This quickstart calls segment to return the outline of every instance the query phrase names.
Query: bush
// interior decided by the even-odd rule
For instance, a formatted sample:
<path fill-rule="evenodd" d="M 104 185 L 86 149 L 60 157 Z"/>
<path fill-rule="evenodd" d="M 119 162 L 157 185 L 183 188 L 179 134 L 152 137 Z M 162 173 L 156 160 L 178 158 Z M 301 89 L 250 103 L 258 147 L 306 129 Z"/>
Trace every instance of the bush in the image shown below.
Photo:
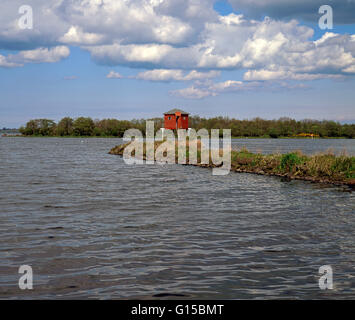
<path fill-rule="evenodd" d="M 286 154 L 282 155 L 281 162 L 280 166 L 282 170 L 285 170 L 292 171 L 293 167 L 298 164 L 301 164 L 302 162 L 301 158 L 295 153 L 288 153 L 290 154 Z"/>
<path fill-rule="evenodd" d="M 346 177 L 349 178 L 355 178 L 355 157 L 349 157 L 351 158 L 345 157 L 340 157 L 336 159 L 334 165 L 332 166 L 332 170 L 336 172 L 343 172 Z"/>

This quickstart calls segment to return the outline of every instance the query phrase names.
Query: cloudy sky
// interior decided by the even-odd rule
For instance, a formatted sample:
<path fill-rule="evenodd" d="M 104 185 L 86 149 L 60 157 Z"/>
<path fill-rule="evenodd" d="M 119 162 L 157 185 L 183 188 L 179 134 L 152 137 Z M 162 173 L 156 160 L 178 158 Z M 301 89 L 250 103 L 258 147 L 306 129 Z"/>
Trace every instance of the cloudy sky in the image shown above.
<path fill-rule="evenodd" d="M 114 118 L 125 119 L 155 117 L 176 106 L 196 115 L 207 117 L 220 115 L 241 118 L 260 117 L 270 119 L 286 116 L 296 118 L 332 119 L 344 122 L 355 122 L 355 0 L 242 0 L 216 1 L 210 0 L 0 0 L 0 127 L 18 127 L 30 119 L 44 117 L 57 120 L 65 116 L 90 116 L 94 118 Z M 318 9 L 325 4 L 333 8 L 333 30 L 321 30 L 318 23 L 321 16 Z M 22 29 L 20 22 L 26 23 L 18 9 L 25 4 L 31 6 L 33 11 L 33 29 Z"/>

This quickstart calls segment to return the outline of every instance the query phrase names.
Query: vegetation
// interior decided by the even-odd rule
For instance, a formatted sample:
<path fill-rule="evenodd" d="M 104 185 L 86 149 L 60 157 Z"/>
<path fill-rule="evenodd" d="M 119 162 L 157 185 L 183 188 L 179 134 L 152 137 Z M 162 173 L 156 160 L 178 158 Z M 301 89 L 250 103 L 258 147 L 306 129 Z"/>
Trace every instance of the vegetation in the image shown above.
<path fill-rule="evenodd" d="M 47 119 L 37 119 L 28 121 L 27 124 L 18 130 L 25 136 L 62 136 L 60 137 L 71 136 L 104 137 L 122 137 L 125 131 L 129 129 L 134 128 L 141 130 L 144 135 L 146 128 L 145 120 L 132 120 L 132 121 L 112 119 L 94 120 L 89 117 L 80 117 L 76 119 L 73 119 L 69 117 L 65 117 L 56 124 L 55 121 Z M 158 131 L 158 129 L 162 127 L 163 123 L 163 119 L 149 119 L 155 121 L 155 130 Z"/>
<path fill-rule="evenodd" d="M 302 159 L 295 153 L 288 153 L 290 154 L 286 154 L 281 157 L 280 166 L 281 169 L 285 171 L 285 170 L 292 171 L 293 167 L 302 163 Z"/>
<path fill-rule="evenodd" d="M 240 150 L 232 150 L 231 155 L 231 170 L 237 172 L 243 172 L 286 177 L 290 179 L 296 179 L 307 180 L 315 182 L 331 183 L 355 186 L 355 157 L 351 157 L 344 155 L 337 156 L 330 153 L 322 153 L 309 156 L 303 154 L 299 151 L 286 154 L 274 154 L 266 155 L 250 153 L 247 149 L 243 148 Z M 114 147 L 109 153 L 115 155 L 122 155 L 127 144 Z M 206 167 L 214 167 L 211 160 L 209 165 L 205 165 L 201 164 L 200 153 L 201 144 L 198 144 L 198 166 Z M 155 150 L 159 145 L 163 142 L 155 142 Z M 187 143 L 186 157 L 188 158 L 189 148 Z M 176 149 L 176 162 L 178 159 L 178 153 Z M 144 157 L 146 152 L 144 143 Z"/>
<path fill-rule="evenodd" d="M 231 129 L 233 137 L 266 137 L 270 138 L 295 137 L 319 137 L 323 138 L 328 137 L 336 138 L 340 137 L 351 138 L 355 138 L 355 124 L 342 124 L 332 121 L 303 120 L 298 121 L 288 118 L 281 118 L 277 120 L 265 120 L 258 118 L 250 120 L 244 120 L 232 119 L 227 117 L 201 118 L 197 116 L 192 116 L 189 120 L 190 127 L 198 130 L 202 128 L 210 129 Z M 145 131 L 145 119 L 128 121 L 115 119 L 93 120 L 88 117 L 82 117 L 75 119 L 65 117 L 56 124 L 55 121 L 47 119 L 40 119 L 30 120 L 25 127 L 21 127 L 20 132 L 24 135 L 31 136 L 107 136 L 122 137 L 125 130 L 132 128 L 139 129 L 144 135 Z M 156 131 L 163 126 L 163 118 L 154 118 L 155 126 Z"/>

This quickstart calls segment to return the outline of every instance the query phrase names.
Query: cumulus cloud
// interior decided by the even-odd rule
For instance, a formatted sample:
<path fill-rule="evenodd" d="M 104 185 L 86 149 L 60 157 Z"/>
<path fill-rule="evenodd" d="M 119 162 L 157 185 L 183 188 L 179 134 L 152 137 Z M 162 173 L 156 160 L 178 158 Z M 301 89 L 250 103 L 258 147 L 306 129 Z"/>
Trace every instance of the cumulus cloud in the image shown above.
<path fill-rule="evenodd" d="M 154 69 L 156 70 L 151 70 L 139 73 L 136 77 L 138 79 L 152 81 L 168 82 L 171 81 L 186 81 L 206 79 L 214 78 L 220 76 L 220 71 L 199 72 L 194 70 L 185 74 L 183 70 L 171 69 Z"/>
<path fill-rule="evenodd" d="M 35 49 L 39 47 L 59 46 L 58 39 L 68 31 L 70 25 L 57 14 L 58 6 L 61 2 L 50 0 L 30 0 L 25 3 L 26 4 L 31 6 L 33 10 L 33 29 L 28 29 L 24 30 L 20 28 L 18 22 L 22 15 L 19 12 L 19 8 L 25 4 L 23 0 L 1 0 L 0 21 L 0 49 L 19 50 L 28 50 Z"/>
<path fill-rule="evenodd" d="M 190 87 L 178 90 L 172 91 L 171 94 L 180 97 L 190 99 L 199 99 L 204 98 L 210 96 L 216 96 L 222 93 L 240 92 L 243 91 L 253 90 L 257 89 L 261 86 L 261 82 L 245 82 L 239 81 L 229 80 L 227 81 L 215 83 L 211 81 L 197 81 Z"/>
<path fill-rule="evenodd" d="M 56 45 L 60 42 L 68 44 L 87 45 L 104 43 L 108 44 L 116 41 L 127 44 L 164 43 L 176 45 L 184 45 L 188 43 L 197 42 L 206 22 L 217 20 L 218 15 L 213 9 L 213 0 L 188 0 L 184 1 L 176 0 L 163 1 L 159 0 L 105 0 L 101 1 L 93 0 L 30 0 L 25 3 L 33 8 L 33 14 L 34 26 L 33 30 L 21 30 L 18 25 L 18 21 L 21 16 L 18 11 L 23 4 L 23 0 L 2 0 L 0 16 L 0 49 L 11 49 L 18 50 L 35 48 L 37 46 L 45 46 Z"/>
<path fill-rule="evenodd" d="M 95 45 L 113 45 L 117 43 L 123 45 L 134 44 L 132 45 L 148 44 L 160 50 L 159 45 L 187 46 L 192 43 L 197 43 L 207 21 L 214 21 L 218 20 L 218 15 L 213 9 L 213 0 L 188 0 L 184 1 L 176 0 L 163 1 L 159 0 L 105 0 L 101 1 L 93 0 L 63 0 L 59 1 L 51 0 L 30 0 L 26 3 L 33 8 L 34 29 L 30 30 L 21 30 L 18 24 L 21 15 L 17 12 L 23 4 L 23 0 L 2 0 L 0 16 L 0 49 L 11 50 L 29 50 L 44 47 L 54 47 L 60 45 L 90 46 Z M 143 56 L 143 60 L 147 58 Z"/>
<path fill-rule="evenodd" d="M 172 91 L 171 94 L 175 96 L 187 99 L 201 99 L 210 96 L 216 96 L 216 93 L 209 91 L 205 89 L 198 88 L 194 86 L 192 86 L 190 87 L 178 90 Z"/>
<path fill-rule="evenodd" d="M 181 78 L 182 74 L 176 74 L 175 69 L 203 69 L 226 70 L 246 69 L 245 80 L 287 79 L 304 80 L 309 79 L 330 78 L 334 75 L 343 75 L 350 72 L 355 64 L 355 36 L 326 33 L 322 38 L 315 41 L 310 40 L 313 35 L 313 29 L 300 25 L 295 19 L 287 22 L 266 19 L 262 21 L 253 21 L 247 20 L 240 15 L 232 14 L 226 17 L 220 17 L 219 21 L 206 24 L 203 40 L 199 43 L 186 47 L 175 47 L 168 44 L 134 44 L 126 45 L 115 43 L 108 45 L 87 47 L 95 61 L 101 64 L 116 65 L 122 65 L 152 69 L 173 69 L 170 72 L 166 71 L 159 75 L 156 71 L 148 72 L 149 78 Z"/>
<path fill-rule="evenodd" d="M 17 67 L 22 66 L 24 65 L 20 64 L 19 64 L 9 61 L 6 56 L 0 55 L 0 67 L 9 68 Z"/>
<path fill-rule="evenodd" d="M 106 78 L 111 79 L 120 79 L 125 78 L 122 75 L 117 72 L 113 71 L 110 71 L 108 75 L 107 74 Z"/>
<path fill-rule="evenodd" d="M 355 75 L 355 65 L 353 65 L 351 66 L 346 68 L 342 70 L 344 73 L 353 74 Z"/>
<path fill-rule="evenodd" d="M 47 48 L 39 48 L 34 50 L 30 50 L 22 51 L 17 54 L 8 56 L 8 60 L 11 61 L 23 63 L 52 63 L 57 62 L 69 56 L 70 52 L 69 48 L 65 46 L 58 46 L 49 49 Z"/>
<path fill-rule="evenodd" d="M 209 0 L 189 0 L 185 1 L 175 0 L 164 1 L 156 0 L 127 0 L 123 1 L 111 0 L 100 1 L 92 0 L 63 0 L 58 7 L 57 13 L 62 19 L 71 24 L 80 28 L 88 33 L 95 33 L 107 35 L 110 40 L 114 39 L 126 44 L 162 43 L 177 45 L 195 41 L 197 38 L 206 21 L 212 20 L 217 18 L 217 14 L 213 9 L 213 1 Z"/>
<path fill-rule="evenodd" d="M 16 54 L 10 54 L 6 56 L 0 56 L 0 66 L 5 67 L 17 67 L 22 66 L 27 63 L 53 63 L 58 62 L 68 57 L 70 53 L 69 47 L 63 46 L 58 46 L 49 49 L 47 48 L 40 48 L 32 50 L 27 50 L 21 51 Z"/>
<path fill-rule="evenodd" d="M 354 76 L 355 72 L 355 36 L 327 33 L 320 39 L 312 41 L 314 30 L 301 24 L 296 20 L 276 20 L 272 18 L 261 20 L 254 20 L 241 14 L 232 14 L 220 17 L 213 9 L 214 0 L 63 0 L 59 1 L 45 0 L 29 1 L 34 13 L 34 30 L 20 30 L 18 24 L 18 9 L 22 4 L 20 0 L 3 0 L 4 9 L 0 14 L 0 49 L 20 50 L 7 56 L 0 55 L 0 67 L 17 67 L 28 63 L 57 62 L 69 56 L 68 45 L 77 46 L 89 52 L 95 63 L 112 66 L 123 66 L 146 69 L 134 78 L 150 81 L 195 81 L 215 78 L 224 70 L 242 70 L 244 74 L 242 84 L 235 81 L 218 84 L 208 89 L 195 85 L 185 90 L 186 95 L 202 97 L 222 92 L 243 90 L 253 88 L 254 82 L 277 81 L 306 81 Z M 301 17 L 312 7 L 319 5 L 319 0 L 293 0 L 289 1 L 277 0 L 229 0 L 237 11 L 246 13 L 254 17 L 268 13 L 271 17 L 284 18 L 295 15 Z M 338 0 L 334 5 L 334 12 L 338 6 L 341 2 L 350 12 L 355 0 Z M 112 71 L 106 76 L 110 78 L 123 78 L 120 74 Z"/>
<path fill-rule="evenodd" d="M 298 80 L 305 81 L 321 79 L 338 79 L 343 77 L 342 75 L 332 74 L 321 74 L 317 73 L 313 74 L 301 73 L 294 73 L 290 71 L 280 69 L 272 70 L 260 69 L 262 70 L 250 70 L 244 73 L 243 79 L 249 81 L 257 80 L 261 81 L 274 80 Z"/>
<path fill-rule="evenodd" d="M 84 32 L 83 31 L 80 27 L 72 26 L 71 26 L 67 32 L 61 37 L 59 39 L 60 42 L 73 45 L 86 45 L 97 44 L 103 41 L 105 37 L 102 35 L 96 33 L 92 33 Z"/>
<path fill-rule="evenodd" d="M 355 0 L 331 0 L 327 2 L 323 0 L 243 0 L 229 0 L 229 2 L 235 10 L 239 12 L 241 11 L 254 18 L 260 18 L 266 15 L 277 19 L 288 18 L 295 18 L 317 23 L 320 17 L 318 12 L 320 7 L 326 4 L 332 6 L 334 14 L 334 22 L 338 24 L 346 24 L 355 23 Z"/>
<path fill-rule="evenodd" d="M 150 70 L 138 73 L 138 75 L 126 77 L 132 79 L 136 79 L 148 81 L 159 82 L 185 81 L 199 80 L 215 78 L 220 76 L 221 72 L 212 70 L 207 72 L 201 72 L 194 70 L 187 72 L 183 70 L 175 69 L 153 69 L 155 70 Z M 106 77 L 110 79 L 121 79 L 125 77 L 114 71 L 110 71 Z"/>
<path fill-rule="evenodd" d="M 176 90 L 171 91 L 170 94 L 174 96 L 186 99 L 201 99 L 206 97 L 215 96 L 226 93 L 238 93 L 250 91 L 255 92 L 262 90 L 276 91 L 281 90 L 306 89 L 310 88 L 308 86 L 302 83 L 294 83 L 287 81 L 277 81 L 273 82 L 257 81 L 243 81 L 227 80 L 229 81 L 219 82 L 215 83 L 211 81 L 202 81 L 204 82 L 197 81 L 190 87 L 182 89 Z"/>

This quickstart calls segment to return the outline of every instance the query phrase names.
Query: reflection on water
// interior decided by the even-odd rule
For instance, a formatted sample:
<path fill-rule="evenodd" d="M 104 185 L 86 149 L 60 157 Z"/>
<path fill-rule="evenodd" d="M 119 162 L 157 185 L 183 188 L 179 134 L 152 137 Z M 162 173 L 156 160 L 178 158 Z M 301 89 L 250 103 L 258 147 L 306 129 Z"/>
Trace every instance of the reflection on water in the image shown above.
<path fill-rule="evenodd" d="M 355 207 L 354 194 L 340 188 L 297 181 L 285 182 L 278 178 L 236 173 L 221 177 L 213 176 L 208 169 L 175 165 L 126 166 L 120 157 L 108 155 L 110 148 L 120 143 L 121 139 L 2 138 L 0 145 L 0 298 L 159 298 L 169 294 L 182 295 L 186 298 L 232 299 L 249 298 L 355 298 L 354 280 L 355 254 L 354 245 Z M 18 267 L 25 264 L 32 265 L 34 273 L 34 291 L 22 291 L 18 289 Z M 323 265 L 332 265 L 334 273 L 334 290 L 323 292 L 318 287 L 318 268 Z M 306 140 L 284 140 L 289 144 Z"/>

